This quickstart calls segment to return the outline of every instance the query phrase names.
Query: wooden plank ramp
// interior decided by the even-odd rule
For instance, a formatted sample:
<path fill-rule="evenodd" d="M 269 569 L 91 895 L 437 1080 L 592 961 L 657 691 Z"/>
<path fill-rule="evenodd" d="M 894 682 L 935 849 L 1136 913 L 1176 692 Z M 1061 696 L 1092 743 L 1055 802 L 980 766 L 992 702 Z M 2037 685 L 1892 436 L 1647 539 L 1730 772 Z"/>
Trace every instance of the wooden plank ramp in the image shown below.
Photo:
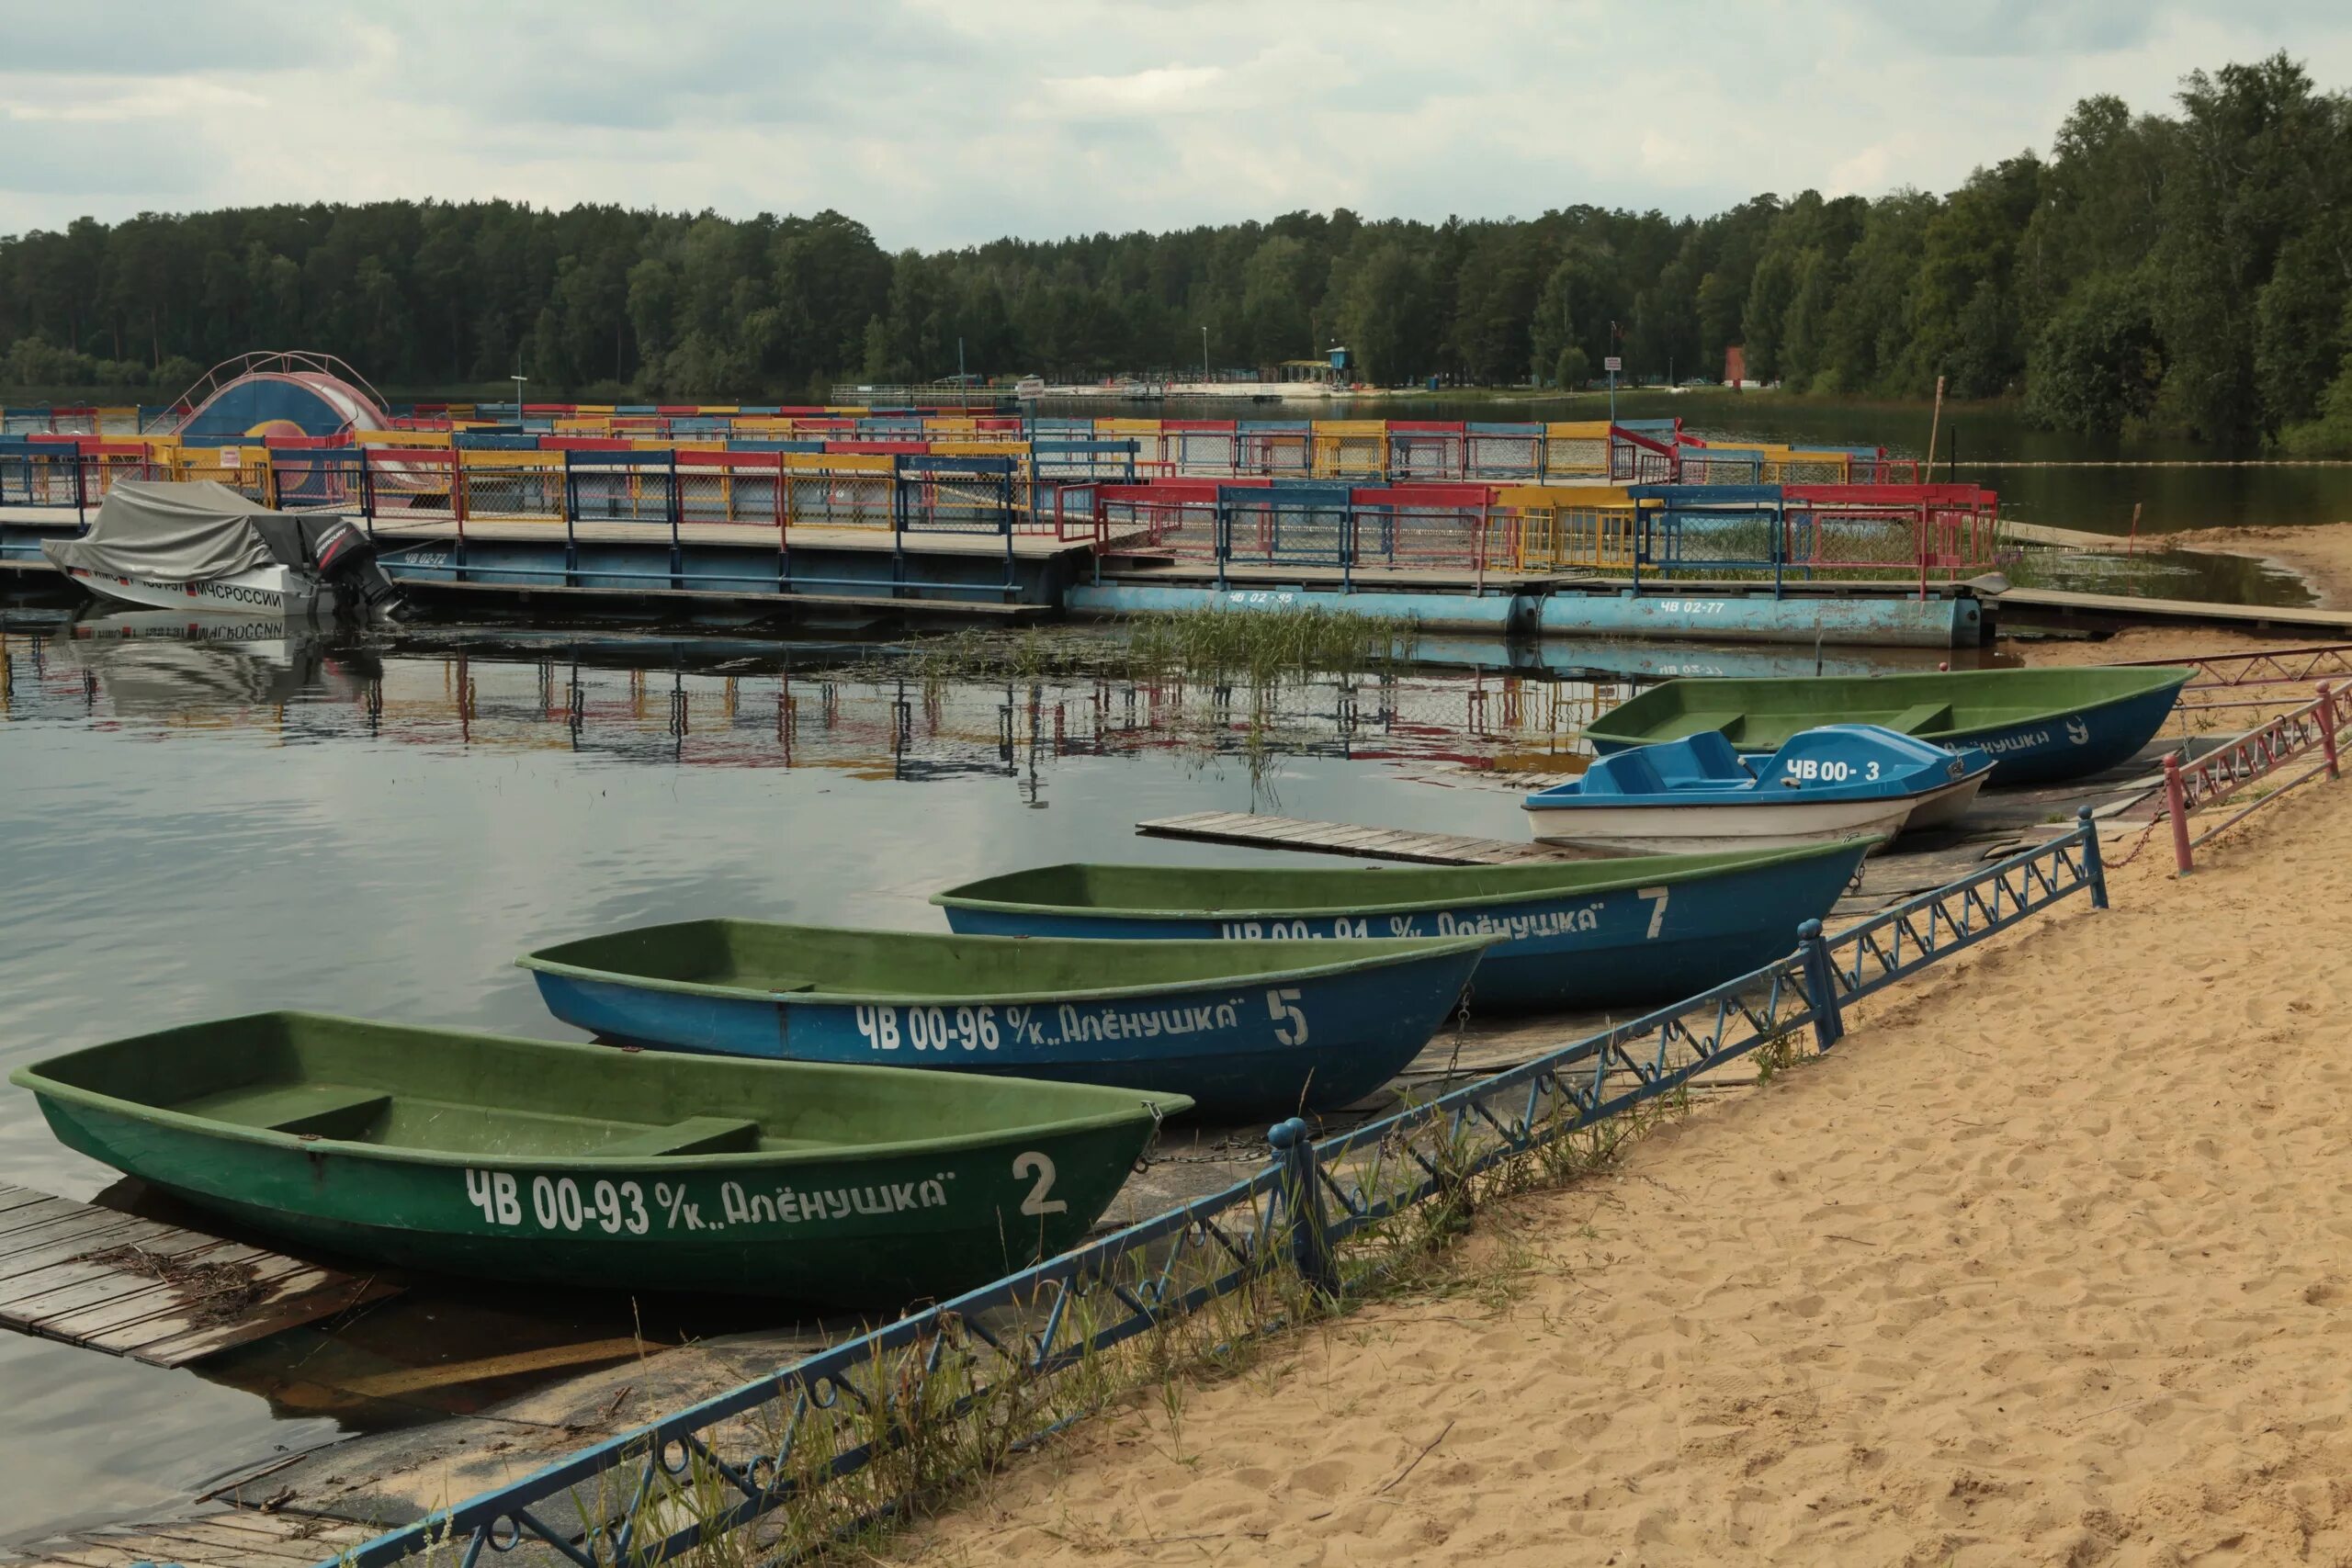
<path fill-rule="evenodd" d="M 1142 821 L 1136 828 L 1145 835 L 1262 848 L 1286 849 L 1437 865 L 1502 864 L 1586 859 L 1568 850 L 1529 842 L 1513 842 L 1469 836 L 1371 828 L 1237 812 L 1210 811 Z"/>
<path fill-rule="evenodd" d="M 187 1568 L 305 1568 L 345 1552 L 380 1533 L 376 1529 L 318 1516 L 229 1508 L 175 1522 L 102 1529 L 30 1547 L 24 1561 L 29 1568 L 134 1568 L 141 1564 L 180 1564 Z"/>
<path fill-rule="evenodd" d="M 404 1289 L 385 1275 L 356 1276 L 226 1238 L 0 1183 L 0 1325 L 165 1367 L 180 1366 Z"/>
<path fill-rule="evenodd" d="M 2275 606 L 2153 598 L 2034 588 L 2007 588 L 1990 601 L 2004 622 L 2029 621 L 2035 625 L 2081 623 L 2098 626 L 2162 624 L 2207 626 L 2254 633 L 2319 634 L 2339 637 L 2352 633 L 2352 611 L 2295 606 Z"/>

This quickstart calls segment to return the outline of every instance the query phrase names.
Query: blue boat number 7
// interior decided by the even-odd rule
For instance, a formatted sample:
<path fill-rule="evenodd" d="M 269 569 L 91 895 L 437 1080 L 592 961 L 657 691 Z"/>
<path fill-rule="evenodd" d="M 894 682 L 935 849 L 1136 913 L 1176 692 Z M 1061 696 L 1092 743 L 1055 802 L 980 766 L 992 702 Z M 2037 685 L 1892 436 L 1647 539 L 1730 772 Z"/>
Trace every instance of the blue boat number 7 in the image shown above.
<path fill-rule="evenodd" d="M 1276 1026 L 1273 1031 L 1275 1041 L 1284 1045 L 1295 1046 L 1304 1044 L 1309 1036 L 1308 1025 L 1303 1012 L 1295 1004 L 1302 995 L 1298 988 L 1269 989 L 1266 998 L 1270 1015 Z"/>
<path fill-rule="evenodd" d="M 1645 934 L 1645 940 L 1656 940 L 1659 935 L 1670 896 L 1670 887 L 1663 886 L 1637 890 L 1636 897 L 1651 903 L 1650 915 Z"/>

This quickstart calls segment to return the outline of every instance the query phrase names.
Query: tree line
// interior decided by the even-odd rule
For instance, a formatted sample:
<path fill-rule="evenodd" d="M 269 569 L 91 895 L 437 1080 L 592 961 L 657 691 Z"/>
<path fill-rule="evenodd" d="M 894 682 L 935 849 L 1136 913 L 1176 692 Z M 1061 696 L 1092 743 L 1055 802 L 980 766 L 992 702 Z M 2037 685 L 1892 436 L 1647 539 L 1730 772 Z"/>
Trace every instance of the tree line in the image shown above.
<path fill-rule="evenodd" d="M 278 206 L 133 218 L 0 239 L 0 384 L 180 391 L 206 365 L 254 347 L 310 347 L 341 355 L 382 386 L 424 389 L 501 382 L 518 369 L 547 398 L 823 401 L 835 381 L 910 382 L 972 373 L 1060 377 L 1265 366 L 1346 344 L 1367 382 L 1580 387 L 1614 354 L 1630 379 L 1716 378 L 1738 344 L 1750 378 L 1823 396 L 1920 398 L 1940 375 L 1958 398 L 2017 397 L 2044 424 L 2090 434 L 2145 424 L 2228 443 L 2352 447 L 2352 104 L 2285 55 L 2187 76 L 2169 114 L 2136 114 L 2112 96 L 2082 100 L 2045 156 L 2030 151 L 1979 170 L 1946 196 L 1905 188 L 1879 197 L 1763 195 L 1704 220 L 1571 205 L 1530 220 L 1417 221 L 1296 211 L 1269 221 L 889 254 L 847 215 L 727 217 L 582 206 L 557 212 L 501 201 Z"/>

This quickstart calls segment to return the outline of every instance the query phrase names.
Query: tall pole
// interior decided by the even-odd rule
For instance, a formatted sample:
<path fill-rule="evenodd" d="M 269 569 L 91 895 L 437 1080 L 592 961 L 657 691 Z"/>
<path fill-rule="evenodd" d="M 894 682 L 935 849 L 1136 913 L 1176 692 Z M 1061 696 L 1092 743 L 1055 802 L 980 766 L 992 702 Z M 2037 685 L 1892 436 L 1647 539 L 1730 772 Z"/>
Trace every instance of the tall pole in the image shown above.
<path fill-rule="evenodd" d="M 1612 319 L 1610 324 L 1610 333 L 1608 343 L 1609 353 L 1605 358 L 1608 379 L 1611 424 L 1615 424 L 1615 379 L 1620 362 L 1617 351 L 1620 335 L 1618 325 Z"/>
<path fill-rule="evenodd" d="M 1921 483 L 1933 483 L 1932 472 L 1939 431 L 1940 409 L 1945 390 L 1945 378 L 1939 374 L 1935 383 L 1934 406 L 1931 421 L 1930 439 L 1928 446 L 1927 462 Z"/>
<path fill-rule="evenodd" d="M 516 384 L 516 423 L 519 429 L 524 422 L 523 405 L 525 393 L 526 377 L 518 371 L 509 378 Z"/>
<path fill-rule="evenodd" d="M 1209 364 L 1208 328 L 1203 323 L 1201 330 L 1203 344 L 1203 384 L 1205 389 L 1210 380 Z"/>
<path fill-rule="evenodd" d="M 957 341 L 957 379 L 959 387 L 963 385 L 965 380 L 965 365 L 964 338 L 959 334 Z"/>

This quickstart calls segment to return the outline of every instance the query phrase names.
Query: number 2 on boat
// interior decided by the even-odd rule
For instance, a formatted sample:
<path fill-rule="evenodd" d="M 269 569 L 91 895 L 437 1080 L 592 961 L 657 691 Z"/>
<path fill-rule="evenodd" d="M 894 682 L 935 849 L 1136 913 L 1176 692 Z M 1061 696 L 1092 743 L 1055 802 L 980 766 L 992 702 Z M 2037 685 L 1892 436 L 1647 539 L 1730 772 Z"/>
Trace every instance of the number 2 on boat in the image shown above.
<path fill-rule="evenodd" d="M 1067 1213 L 1067 1201 L 1048 1197 L 1056 1178 L 1056 1168 L 1050 1157 L 1041 1152 L 1031 1151 L 1021 1154 L 1012 1162 L 1012 1173 L 1017 1179 L 1035 1174 L 1035 1185 L 1020 1204 L 1020 1213 L 1030 1216 L 1040 1216 Z"/>

